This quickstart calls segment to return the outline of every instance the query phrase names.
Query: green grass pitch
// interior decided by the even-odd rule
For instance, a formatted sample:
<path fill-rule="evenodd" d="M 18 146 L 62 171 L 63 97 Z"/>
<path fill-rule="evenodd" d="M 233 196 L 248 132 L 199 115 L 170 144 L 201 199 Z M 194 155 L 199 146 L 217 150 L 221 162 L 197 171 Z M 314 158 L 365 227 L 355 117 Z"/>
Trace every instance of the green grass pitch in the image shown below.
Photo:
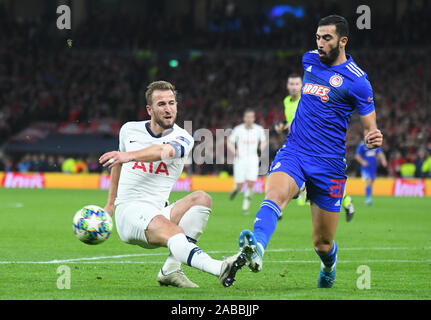
<path fill-rule="evenodd" d="M 72 217 L 79 208 L 90 203 L 103 206 L 107 195 L 107 191 L 0 189 L 0 299 L 164 299 L 212 300 L 221 299 L 256 300 L 262 299 L 279 300 L 304 299 L 431 299 L 431 198 L 419 198 L 374 197 L 374 206 L 365 207 L 363 197 L 352 197 L 357 210 L 354 219 L 347 224 L 345 214 L 341 213 L 336 239 L 339 247 L 336 283 L 332 289 L 317 289 L 316 284 L 320 263 L 313 249 L 311 239 L 311 218 L 309 207 L 299 207 L 294 201 L 288 205 L 265 253 L 263 270 L 255 275 L 245 267 L 237 273 L 235 285 L 229 288 L 223 288 L 215 277 L 184 265 L 184 272 L 201 287 L 194 289 L 181 289 L 170 287 L 161 287 L 156 280 L 157 273 L 168 253 L 166 248 L 149 250 L 123 243 L 115 230 L 105 243 L 94 246 L 83 245 L 72 233 Z M 213 257 L 220 259 L 237 251 L 238 234 L 244 229 L 251 229 L 255 215 L 264 195 L 254 195 L 250 216 L 241 215 L 242 194 L 233 201 L 228 201 L 228 194 L 213 193 L 213 210 L 205 231 L 198 244 Z M 62 273 L 57 273 L 59 267 L 64 265 L 70 268 L 70 289 L 58 289 L 57 282 Z M 357 285 L 363 275 L 357 272 L 363 264 L 370 270 L 370 289 L 359 289 Z M 180 199 L 184 193 L 172 193 L 171 202 Z"/>

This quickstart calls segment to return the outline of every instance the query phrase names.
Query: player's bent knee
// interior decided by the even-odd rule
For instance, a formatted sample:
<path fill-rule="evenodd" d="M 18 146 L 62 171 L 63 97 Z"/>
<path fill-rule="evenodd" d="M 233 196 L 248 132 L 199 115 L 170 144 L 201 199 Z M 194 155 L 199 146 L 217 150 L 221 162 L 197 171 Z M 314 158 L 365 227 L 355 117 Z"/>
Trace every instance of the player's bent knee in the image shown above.
<path fill-rule="evenodd" d="M 212 199 L 210 195 L 205 192 L 201 190 L 200 190 L 192 193 L 192 206 L 197 206 L 197 205 L 202 206 L 209 207 L 207 208 L 212 208 Z"/>
<path fill-rule="evenodd" d="M 156 215 L 151 221 L 148 225 L 146 232 L 146 237 L 149 244 L 159 246 L 167 246 L 168 239 L 176 234 L 180 233 L 184 233 L 183 229 L 177 225 L 173 223 L 161 215 Z"/>
<path fill-rule="evenodd" d="M 273 189 L 275 190 L 268 190 L 265 197 L 265 200 L 270 200 L 277 204 L 280 208 L 282 210 L 285 208 L 289 200 L 288 197 L 288 195 L 283 192 L 279 190 Z"/>

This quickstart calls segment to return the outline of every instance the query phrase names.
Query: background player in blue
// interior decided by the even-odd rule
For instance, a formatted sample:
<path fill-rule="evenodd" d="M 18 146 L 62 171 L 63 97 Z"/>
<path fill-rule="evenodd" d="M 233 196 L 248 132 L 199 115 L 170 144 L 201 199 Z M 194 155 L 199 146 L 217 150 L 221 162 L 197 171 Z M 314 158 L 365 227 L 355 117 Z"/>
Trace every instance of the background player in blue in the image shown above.
<path fill-rule="evenodd" d="M 383 166 L 383 167 L 387 168 L 387 161 L 385 156 L 380 147 L 375 149 L 368 149 L 366 145 L 362 141 L 357 147 L 356 151 L 355 158 L 361 165 L 361 174 L 362 178 L 366 183 L 366 189 L 365 187 L 366 195 L 366 205 L 372 205 L 372 186 L 376 177 L 377 173 L 378 159 Z"/>
<path fill-rule="evenodd" d="M 256 273 L 262 269 L 264 252 L 277 224 L 277 218 L 292 198 L 305 186 L 311 203 L 312 227 L 312 238 L 315 250 L 321 261 L 317 287 L 331 288 L 335 280 L 337 255 L 337 245 L 334 238 L 339 218 L 339 214 L 346 181 L 345 142 L 347 127 L 353 112 L 357 109 L 364 129 L 365 145 L 371 149 L 382 146 L 383 136 L 377 127 L 371 86 L 366 74 L 357 66 L 350 55 L 346 54 L 345 50 L 348 40 L 348 23 L 343 17 L 332 15 L 319 20 L 316 36 L 317 50 L 304 53 L 303 60 L 304 75 L 301 99 L 284 146 L 279 150 L 271 166 L 266 183 L 265 199 L 256 215 L 253 232 L 245 229 L 239 236 L 239 246 L 246 256 L 249 268 Z"/>

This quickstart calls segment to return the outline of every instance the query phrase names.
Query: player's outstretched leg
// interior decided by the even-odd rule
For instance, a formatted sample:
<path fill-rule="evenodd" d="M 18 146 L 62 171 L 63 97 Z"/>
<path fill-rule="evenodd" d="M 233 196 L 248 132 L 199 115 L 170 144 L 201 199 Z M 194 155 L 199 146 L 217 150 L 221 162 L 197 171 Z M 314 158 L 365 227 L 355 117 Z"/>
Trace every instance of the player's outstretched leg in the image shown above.
<path fill-rule="evenodd" d="M 161 268 L 157 276 L 157 280 L 161 286 L 172 286 L 182 288 L 198 288 L 199 286 L 195 283 L 188 279 L 188 277 L 186 276 L 181 268 L 167 274 L 164 273 L 163 268 Z M 169 256 L 173 258 L 172 254 Z"/>
<path fill-rule="evenodd" d="M 183 230 L 189 242 L 196 244 L 204 230 L 211 212 L 212 200 L 208 194 L 202 191 L 195 191 L 175 203 L 171 206 L 165 208 L 165 214 L 170 216 L 170 221 L 180 226 Z M 156 280 L 162 285 L 170 285 L 185 288 L 196 288 L 198 285 L 189 280 L 181 268 L 181 262 L 174 258 L 171 253 L 160 270 Z"/>
<path fill-rule="evenodd" d="M 218 277 L 223 286 L 228 287 L 234 284 L 236 272 L 242 268 L 246 262 L 244 255 L 240 252 L 222 261 L 213 259 L 196 245 L 188 241 L 186 237 L 183 233 L 178 233 L 168 239 L 168 248 L 176 259 L 190 266 L 214 275 Z"/>
<path fill-rule="evenodd" d="M 245 230 L 240 233 L 239 239 L 239 248 L 246 258 L 248 263 L 249 268 L 254 272 L 258 272 L 262 269 L 264 249 L 261 243 L 258 243 L 253 233 L 249 230 Z"/>
<path fill-rule="evenodd" d="M 317 288 L 331 288 L 335 281 L 336 273 L 337 251 L 337 245 L 334 238 L 339 218 L 339 212 L 326 211 L 320 208 L 314 203 L 311 206 L 313 230 L 312 236 L 313 240 L 314 248 L 321 261 L 320 269 L 317 284 Z"/>
<path fill-rule="evenodd" d="M 239 239 L 239 245 L 241 252 L 243 252 L 247 260 L 249 267 L 253 272 L 259 272 L 262 268 L 264 251 L 266 248 L 270 238 L 275 230 L 278 219 L 281 213 L 281 210 L 275 202 L 267 199 L 262 202 L 261 207 L 256 216 L 254 227 L 254 233 L 248 230 L 241 232 Z"/>
<path fill-rule="evenodd" d="M 331 288 L 335 282 L 336 274 L 337 250 L 337 245 L 335 241 L 333 241 L 333 245 L 331 250 L 329 253 L 322 255 L 316 251 L 322 261 L 317 283 L 318 288 Z"/>
<path fill-rule="evenodd" d="M 266 187 L 266 198 L 262 203 L 260 209 L 256 215 L 253 232 L 249 230 L 245 230 L 240 234 L 239 241 L 239 247 L 246 257 L 249 267 L 253 272 L 257 272 L 262 269 L 263 259 L 263 254 L 272 235 L 275 230 L 278 218 L 281 214 L 281 207 L 276 203 L 279 203 L 283 209 L 287 204 L 299 191 L 299 189 L 294 179 L 284 172 L 274 172 L 269 175 Z"/>

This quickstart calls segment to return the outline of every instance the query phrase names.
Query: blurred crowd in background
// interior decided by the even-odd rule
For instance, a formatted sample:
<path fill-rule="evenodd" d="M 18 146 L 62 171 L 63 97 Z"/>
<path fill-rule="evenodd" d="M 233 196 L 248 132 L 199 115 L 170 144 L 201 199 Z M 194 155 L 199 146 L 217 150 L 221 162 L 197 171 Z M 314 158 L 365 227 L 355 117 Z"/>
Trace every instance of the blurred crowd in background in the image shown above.
<path fill-rule="evenodd" d="M 5 146 L 12 137 L 36 121 L 75 123 L 103 122 L 109 119 L 122 123 L 133 120 L 147 120 L 145 94 L 146 86 L 153 80 L 163 79 L 174 83 L 179 93 L 178 125 L 183 126 L 184 121 L 192 121 L 193 129 L 206 128 L 211 130 L 231 128 L 241 122 L 243 112 L 247 107 L 256 110 L 257 122 L 270 131 L 269 152 L 272 159 L 286 137 L 275 134 L 274 126 L 284 120 L 283 100 L 286 95 L 286 78 L 291 73 L 303 73 L 301 58 L 304 51 L 314 49 L 314 31 L 319 15 L 306 12 L 303 20 L 286 15 L 280 20 L 269 20 L 267 15 L 243 16 L 238 8 L 228 6 L 217 8 L 210 12 L 208 29 L 202 30 L 193 28 L 187 15 L 167 18 L 162 9 L 140 19 L 128 18 L 119 14 L 114 18 L 101 14 L 88 19 L 69 35 L 74 39 L 73 48 L 67 48 L 65 40 L 52 39 L 45 20 L 19 22 L 10 18 L 0 7 L 0 133 L 0 146 Z M 431 8 L 424 5 L 410 7 L 402 16 L 403 26 L 385 24 L 392 18 L 389 14 L 374 21 L 373 31 L 359 31 L 353 27 L 349 48 L 356 63 L 367 73 L 373 87 L 379 127 L 385 136 L 383 150 L 388 159 L 388 168 L 379 168 L 379 175 L 400 176 L 403 164 L 414 164 L 416 177 L 431 176 L 431 169 L 423 165 L 431 154 L 431 59 L 429 49 L 431 38 L 421 36 L 429 33 L 427 21 Z M 31 171 L 102 172 L 97 160 L 100 155 L 21 153 L 10 154 L 6 152 L 0 159 L 0 170 L 26 172 Z M 358 115 L 354 113 L 347 136 L 348 174 L 355 175 L 359 173 L 359 165 L 353 160 L 356 147 L 364 137 Z M 189 172 L 210 174 L 232 169 L 228 166 L 192 165 Z M 203 50 L 185 54 L 174 60 L 166 58 L 168 53 L 179 45 L 178 38 L 184 48 L 191 47 Z M 238 49 L 263 47 L 274 50 L 262 51 L 251 50 L 238 52 Z M 319 12 L 336 12 L 336 8 L 328 7 Z M 155 52 L 159 52 L 159 59 L 154 59 Z"/>

